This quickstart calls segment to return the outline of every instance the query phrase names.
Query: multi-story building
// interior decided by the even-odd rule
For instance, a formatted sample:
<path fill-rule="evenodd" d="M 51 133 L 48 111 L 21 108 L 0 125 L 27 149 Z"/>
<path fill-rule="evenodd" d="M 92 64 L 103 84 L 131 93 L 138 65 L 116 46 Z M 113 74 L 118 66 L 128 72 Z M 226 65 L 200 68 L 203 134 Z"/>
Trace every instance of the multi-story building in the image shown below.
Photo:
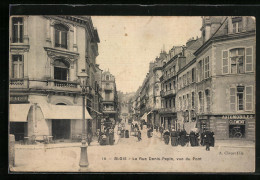
<path fill-rule="evenodd" d="M 185 48 L 183 50 L 182 54 L 178 59 L 177 83 L 178 85 L 176 89 L 177 115 L 177 124 L 176 129 L 180 129 L 184 128 L 187 132 L 190 132 L 190 130 L 196 127 L 195 107 L 197 107 L 197 103 L 195 94 L 196 92 L 196 69 L 195 65 L 196 59 L 194 55 L 192 54 L 202 45 L 202 41 L 201 37 L 196 39 L 192 38 L 187 41 Z"/>
<path fill-rule="evenodd" d="M 196 58 L 197 77 L 196 82 L 197 86 L 196 91 L 198 103 L 197 110 L 198 126 L 202 130 L 209 129 L 215 132 L 216 138 L 221 139 L 238 138 L 250 140 L 255 140 L 255 80 L 256 44 L 255 21 L 253 17 L 244 17 L 233 16 L 231 17 L 202 17 L 203 22 L 201 30 L 202 32 L 203 45 L 195 52 Z"/>
<path fill-rule="evenodd" d="M 118 113 L 119 109 L 118 104 L 118 97 L 116 87 L 115 77 L 108 71 L 104 71 L 102 74 L 102 93 L 103 101 L 102 99 L 103 112 L 104 116 L 109 118 L 112 123 L 115 123 L 117 120 L 118 122 Z"/>
<path fill-rule="evenodd" d="M 179 64 L 178 60 L 182 60 L 183 58 L 183 47 L 181 46 L 174 46 L 162 61 L 163 62 L 162 75 L 160 78 L 161 85 L 161 89 L 160 93 L 161 97 L 161 107 L 159 111 L 160 117 L 160 126 L 163 126 L 163 128 L 168 129 L 172 129 L 172 128 L 176 129 L 177 115 L 177 113 L 175 103 L 176 96 L 177 80 L 178 64 Z"/>
<path fill-rule="evenodd" d="M 133 115 L 132 108 L 132 100 L 131 100 L 134 95 L 134 93 L 124 93 L 120 91 L 118 91 L 118 96 L 119 104 L 118 102 L 119 110 L 119 117 L 123 122 L 128 123 L 128 121 L 132 121 L 133 118 L 132 113 Z"/>
<path fill-rule="evenodd" d="M 97 31 L 93 26 L 91 17 L 85 16 L 12 16 L 10 19 L 10 57 L 9 61 L 10 73 L 10 80 L 9 84 L 10 92 L 10 133 L 14 134 L 17 140 L 21 140 L 25 137 L 29 139 L 42 139 L 46 136 L 53 136 L 54 139 L 70 139 L 82 132 L 82 101 L 81 90 L 78 78 L 79 73 L 84 70 L 88 73 L 90 80 L 88 84 L 90 87 L 87 95 L 88 105 L 93 104 L 94 86 L 94 78 L 93 74 L 95 65 L 95 59 L 98 54 L 97 43 L 99 43 L 99 37 Z M 92 119 L 86 109 L 86 119 Z"/>

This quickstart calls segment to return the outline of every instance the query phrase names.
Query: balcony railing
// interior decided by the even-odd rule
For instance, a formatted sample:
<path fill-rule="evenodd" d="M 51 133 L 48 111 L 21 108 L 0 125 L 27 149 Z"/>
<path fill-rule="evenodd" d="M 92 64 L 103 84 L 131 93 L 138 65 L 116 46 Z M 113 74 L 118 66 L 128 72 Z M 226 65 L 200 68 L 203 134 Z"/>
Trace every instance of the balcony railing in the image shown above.
<path fill-rule="evenodd" d="M 29 83 L 28 85 L 28 79 L 10 79 L 9 83 L 9 87 L 12 88 L 28 88 Z"/>
<path fill-rule="evenodd" d="M 113 87 L 111 86 L 104 86 L 104 90 L 108 91 L 112 91 L 113 89 Z"/>
<path fill-rule="evenodd" d="M 170 89 L 172 90 L 165 91 L 161 90 L 160 94 L 162 98 L 163 97 L 173 95 L 177 94 L 176 93 L 176 90 L 174 89 Z"/>
<path fill-rule="evenodd" d="M 160 111 L 158 112 L 163 113 L 175 113 L 176 112 L 176 108 L 162 108 L 158 110 Z"/>
<path fill-rule="evenodd" d="M 57 87 L 74 88 L 77 88 L 78 83 L 74 82 L 65 81 L 61 80 L 54 80 L 53 83 L 54 81 L 54 86 Z"/>

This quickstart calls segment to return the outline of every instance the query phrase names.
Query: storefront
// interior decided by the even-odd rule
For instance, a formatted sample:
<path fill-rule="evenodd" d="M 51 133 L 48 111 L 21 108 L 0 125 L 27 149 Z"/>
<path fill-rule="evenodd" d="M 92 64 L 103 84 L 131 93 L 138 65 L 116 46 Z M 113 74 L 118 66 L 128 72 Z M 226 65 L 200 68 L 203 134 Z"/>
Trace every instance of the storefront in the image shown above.
<path fill-rule="evenodd" d="M 238 114 L 232 115 L 202 115 L 198 116 L 198 124 L 197 124 L 200 130 L 200 132 L 203 132 L 207 130 L 213 131 L 216 139 L 221 139 L 226 140 L 224 139 L 243 140 L 255 140 L 255 115 L 253 114 Z"/>
<path fill-rule="evenodd" d="M 161 123 L 160 125 L 165 129 L 173 129 L 177 130 L 177 115 L 175 114 L 169 113 L 171 114 L 162 113 L 164 114 L 160 114 Z"/>
<path fill-rule="evenodd" d="M 9 133 L 14 135 L 16 141 L 24 140 L 25 139 L 23 138 L 28 136 L 28 117 L 29 111 L 32 105 L 33 104 L 10 104 L 9 107 L 9 115 L 10 129 Z"/>
<path fill-rule="evenodd" d="M 53 105 L 51 104 L 33 104 L 9 104 L 9 111 L 10 133 L 14 134 L 17 141 L 24 140 L 25 136 L 30 140 L 34 139 L 41 141 L 46 137 L 50 136 L 54 139 L 71 139 L 72 136 L 77 136 L 82 134 L 82 106 Z M 87 110 L 85 110 L 85 119 L 88 120 L 92 119 Z"/>

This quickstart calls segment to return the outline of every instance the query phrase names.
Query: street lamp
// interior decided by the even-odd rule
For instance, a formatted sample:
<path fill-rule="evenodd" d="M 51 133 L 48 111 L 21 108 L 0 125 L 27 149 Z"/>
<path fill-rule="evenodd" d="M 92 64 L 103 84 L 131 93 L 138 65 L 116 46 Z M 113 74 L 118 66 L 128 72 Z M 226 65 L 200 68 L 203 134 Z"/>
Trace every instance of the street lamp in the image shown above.
<path fill-rule="evenodd" d="M 82 71 L 78 76 L 80 80 L 80 86 L 82 89 L 82 97 L 83 111 L 82 128 L 82 141 L 81 150 L 79 166 L 80 166 L 80 170 L 84 169 L 82 168 L 87 168 L 89 164 L 88 161 L 87 151 L 86 136 L 87 132 L 86 131 L 88 125 L 89 124 L 85 122 L 85 96 L 88 91 L 89 88 L 87 84 L 88 76 L 84 69 L 82 69 Z"/>

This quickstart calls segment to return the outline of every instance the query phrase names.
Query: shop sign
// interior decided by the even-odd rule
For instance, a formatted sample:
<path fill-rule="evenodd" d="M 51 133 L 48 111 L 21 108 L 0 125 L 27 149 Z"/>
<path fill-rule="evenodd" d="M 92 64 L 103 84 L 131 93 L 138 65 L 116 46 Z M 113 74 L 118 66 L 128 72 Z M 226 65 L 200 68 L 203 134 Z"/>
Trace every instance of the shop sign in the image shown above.
<path fill-rule="evenodd" d="M 10 102 L 15 103 L 23 103 L 28 102 L 28 96 L 26 95 L 22 95 L 18 96 L 10 96 Z"/>
<path fill-rule="evenodd" d="M 247 119 L 254 118 L 254 115 L 250 114 L 252 115 L 224 115 L 223 114 L 222 119 Z"/>
<path fill-rule="evenodd" d="M 229 124 L 234 125 L 240 124 L 241 126 L 241 124 L 244 125 L 245 124 L 245 120 L 229 120 Z"/>
<path fill-rule="evenodd" d="M 198 116 L 199 119 L 208 119 L 208 117 L 206 116 Z"/>

